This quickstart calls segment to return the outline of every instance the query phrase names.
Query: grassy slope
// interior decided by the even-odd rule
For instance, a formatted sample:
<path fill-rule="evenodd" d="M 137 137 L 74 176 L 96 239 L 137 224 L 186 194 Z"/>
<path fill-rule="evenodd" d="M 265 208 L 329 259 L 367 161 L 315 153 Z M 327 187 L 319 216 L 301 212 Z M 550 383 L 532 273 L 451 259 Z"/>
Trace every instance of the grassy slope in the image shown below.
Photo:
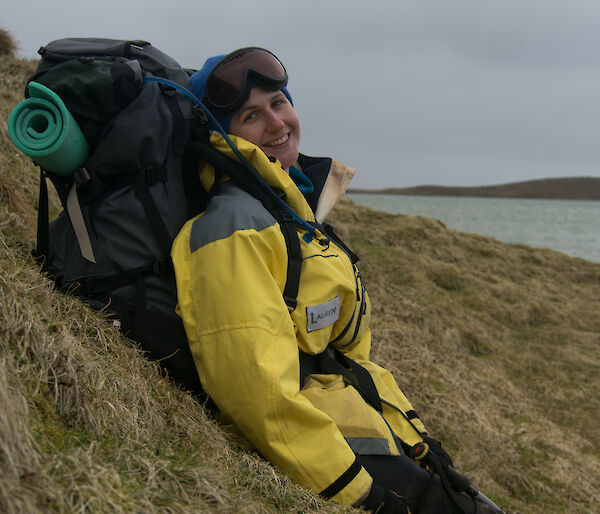
<path fill-rule="evenodd" d="M 256 455 L 239 450 L 227 435 L 196 401 L 159 376 L 156 365 L 150 363 L 98 315 L 73 298 L 54 292 L 48 280 L 41 276 L 30 255 L 35 235 L 37 172 L 30 160 L 18 154 L 9 141 L 4 121 L 0 127 L 0 512 L 86 511 L 101 512 L 264 512 L 297 511 L 310 512 L 340 512 L 348 510 L 325 502 L 294 485 Z M 34 63 L 0 57 L 0 119 L 5 120 L 13 106 L 21 99 L 24 81 L 31 74 Z"/>
<path fill-rule="evenodd" d="M 447 443 L 461 468 L 476 479 L 476 484 L 508 506 L 528 512 L 597 512 L 600 508 L 598 485 L 600 478 L 600 434 L 596 417 L 600 403 L 599 357 L 600 323 L 600 266 L 551 251 L 501 243 L 493 239 L 449 230 L 440 222 L 424 218 L 390 215 L 349 205 L 337 210 L 337 217 L 347 222 L 347 239 L 363 258 L 362 268 L 374 306 L 374 358 L 390 367 L 433 432 Z"/>
<path fill-rule="evenodd" d="M 598 512 L 600 508 L 600 436 L 597 421 L 600 398 L 598 343 L 600 330 L 600 265 L 546 251 L 449 230 L 439 222 L 419 217 L 393 216 L 344 202 L 333 214 L 340 233 L 362 258 L 361 267 L 374 304 L 374 359 L 390 367 L 433 434 L 443 439 L 454 455 L 457 466 L 469 474 L 478 487 L 510 509 L 525 512 Z M 10 146 L 4 125 L 0 126 L 0 510 L 9 512 L 34 511 L 193 511 L 249 512 L 304 511 L 334 512 L 344 510 L 301 491 L 256 456 L 236 449 L 225 431 L 189 396 L 175 389 L 98 315 L 73 299 L 53 292 L 47 280 L 40 276 L 29 255 L 34 239 L 36 170 Z M 25 78 L 31 71 L 32 63 L 0 57 L 0 118 L 4 119 L 19 100 Z"/>

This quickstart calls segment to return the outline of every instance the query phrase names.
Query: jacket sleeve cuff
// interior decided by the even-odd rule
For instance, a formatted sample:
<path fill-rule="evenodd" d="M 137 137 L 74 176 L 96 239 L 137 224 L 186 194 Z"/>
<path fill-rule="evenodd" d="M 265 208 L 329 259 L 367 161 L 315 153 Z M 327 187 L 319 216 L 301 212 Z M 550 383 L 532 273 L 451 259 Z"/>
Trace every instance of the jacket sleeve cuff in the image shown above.
<path fill-rule="evenodd" d="M 354 505 L 368 492 L 372 484 L 372 479 L 366 470 L 360 464 L 356 458 L 352 465 L 330 485 L 318 494 L 328 499 L 331 499 L 343 505 Z"/>

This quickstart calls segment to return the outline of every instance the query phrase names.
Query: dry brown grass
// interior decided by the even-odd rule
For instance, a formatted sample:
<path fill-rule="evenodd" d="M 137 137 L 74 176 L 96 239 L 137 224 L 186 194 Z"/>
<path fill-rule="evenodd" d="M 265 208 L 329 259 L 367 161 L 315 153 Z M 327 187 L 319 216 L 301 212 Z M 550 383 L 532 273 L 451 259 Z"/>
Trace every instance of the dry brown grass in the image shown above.
<path fill-rule="evenodd" d="M 318 501 L 294 486 L 255 455 L 238 450 L 200 404 L 160 377 L 155 364 L 148 362 L 96 313 L 92 312 L 76 299 L 56 294 L 31 263 L 23 265 L 26 255 L 15 255 L 15 250 L 3 245 L 1 256 L 0 330 L 3 336 L 0 348 L 0 409 L 3 415 L 0 425 L 0 509 L 4 512 L 74 512 L 84 510 L 96 512 L 187 512 L 198 511 L 225 512 L 274 512 L 300 507 L 308 511 L 333 510 L 322 507 Z"/>
<path fill-rule="evenodd" d="M 600 265 L 545 250 L 503 244 L 489 238 L 459 233 L 432 219 L 384 214 L 346 201 L 333 214 L 340 233 L 362 258 L 361 265 L 373 303 L 374 359 L 391 368 L 433 434 L 444 440 L 458 464 L 484 492 L 508 508 L 526 513 L 558 512 L 591 513 L 600 511 L 599 401 Z M 72 298 L 54 292 L 30 257 L 35 232 L 36 170 L 8 141 L 4 123 L 0 129 L 0 512 L 201 512 L 348 512 L 304 492 L 255 455 L 236 448 L 225 431 L 196 401 L 173 386 L 99 315 Z M 34 63 L 0 57 L 0 114 L 3 120 L 21 97 L 24 83 Z"/>
<path fill-rule="evenodd" d="M 17 45 L 14 39 L 10 33 L 6 29 L 0 28 L 0 56 L 6 56 L 13 57 L 17 49 Z"/>
<path fill-rule="evenodd" d="M 389 215 L 346 202 L 335 211 L 336 218 L 352 247 L 364 258 L 360 264 L 374 307 L 374 359 L 387 365 L 392 370 L 433 434 L 445 441 L 461 469 L 465 471 L 481 489 L 507 507 L 524 512 L 600 512 L 600 433 L 597 414 L 600 408 L 600 265 L 569 257 L 556 252 L 500 243 L 493 239 L 447 229 L 441 222 L 425 218 Z"/>

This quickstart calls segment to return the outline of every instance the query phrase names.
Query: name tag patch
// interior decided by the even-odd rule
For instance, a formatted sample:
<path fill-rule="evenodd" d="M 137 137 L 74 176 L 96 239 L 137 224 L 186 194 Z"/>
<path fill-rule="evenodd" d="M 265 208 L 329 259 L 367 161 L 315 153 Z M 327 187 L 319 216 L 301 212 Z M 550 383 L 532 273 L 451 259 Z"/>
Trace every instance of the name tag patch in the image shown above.
<path fill-rule="evenodd" d="M 307 307 L 307 331 L 311 332 L 315 330 L 323 328 L 332 324 L 339 319 L 340 313 L 340 297 L 336 295 L 336 297 L 322 304 Z"/>

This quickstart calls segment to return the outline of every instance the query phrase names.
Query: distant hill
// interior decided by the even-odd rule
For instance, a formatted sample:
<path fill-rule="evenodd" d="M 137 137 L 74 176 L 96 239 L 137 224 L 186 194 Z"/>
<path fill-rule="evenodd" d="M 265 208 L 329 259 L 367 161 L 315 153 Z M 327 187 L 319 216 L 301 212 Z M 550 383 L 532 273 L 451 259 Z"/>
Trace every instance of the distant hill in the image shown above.
<path fill-rule="evenodd" d="M 566 178 L 553 178 L 479 187 L 453 187 L 426 185 L 408 188 L 391 188 L 375 190 L 359 189 L 350 189 L 352 193 L 411 195 L 436 196 L 492 197 L 519 198 L 562 199 L 585 200 L 600 200 L 600 177 L 568 177 Z"/>

